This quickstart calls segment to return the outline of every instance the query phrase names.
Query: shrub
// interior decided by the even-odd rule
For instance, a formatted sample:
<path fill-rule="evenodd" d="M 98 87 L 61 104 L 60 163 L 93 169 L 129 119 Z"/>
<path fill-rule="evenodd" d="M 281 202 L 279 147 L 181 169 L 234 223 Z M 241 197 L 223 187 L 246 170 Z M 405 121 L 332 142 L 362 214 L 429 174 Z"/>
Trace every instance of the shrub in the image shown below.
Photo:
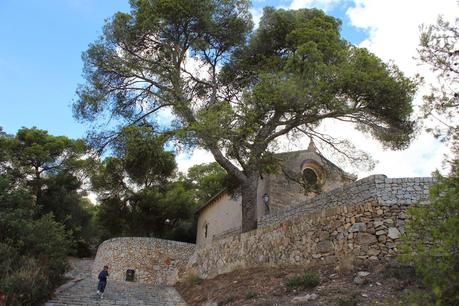
<path fill-rule="evenodd" d="M 425 288 L 410 288 L 412 289 L 405 290 L 399 299 L 391 301 L 392 305 L 401 306 L 409 305 L 416 306 L 430 306 L 435 305 L 437 306 L 445 304 L 435 303 L 433 295 L 428 291 L 425 290 Z"/>
<path fill-rule="evenodd" d="M 16 239 L 5 239 L 0 242 L 0 292 L 6 295 L 7 305 L 34 305 L 43 301 L 55 287 L 61 283 L 63 275 L 67 267 L 66 255 L 70 246 L 64 227 L 53 219 L 52 215 L 47 215 L 37 220 L 29 220 L 25 219 L 12 221 L 7 212 L 0 219 L 0 224 Z"/>
<path fill-rule="evenodd" d="M 200 285 L 203 281 L 203 279 L 196 273 L 188 273 L 184 278 L 184 282 L 190 284 L 196 285 Z"/>
<path fill-rule="evenodd" d="M 416 207 L 409 210 L 410 219 L 406 222 L 406 234 L 403 242 L 401 260 L 406 263 L 414 264 L 416 271 L 422 278 L 431 291 L 431 293 L 437 304 L 446 305 L 459 305 L 459 159 L 453 163 L 453 169 L 449 177 L 443 177 L 436 173 L 437 182 L 430 190 L 429 205 Z"/>
<path fill-rule="evenodd" d="M 416 273 L 414 267 L 411 265 L 404 264 L 400 264 L 400 263 L 395 261 L 391 261 L 386 265 L 384 270 L 382 272 L 383 277 L 386 278 L 393 278 L 404 281 L 408 283 L 412 283 L 416 281 Z"/>
<path fill-rule="evenodd" d="M 340 298 L 338 299 L 336 305 L 339 306 L 357 306 L 358 304 L 358 299 L 357 294 L 355 294 L 350 297 L 342 298 Z"/>
<path fill-rule="evenodd" d="M 55 221 L 51 214 L 35 219 L 34 209 L 30 195 L 18 189 L 9 188 L 8 183 L 0 178 L 0 298 L 6 301 L 6 305 L 36 305 L 43 301 L 56 286 L 60 284 L 63 274 L 67 267 L 66 255 L 69 251 L 69 240 L 63 225 Z"/>
<path fill-rule="evenodd" d="M 252 291 L 248 291 L 250 292 L 247 292 L 245 297 L 247 298 L 245 299 L 252 299 L 256 297 L 258 295 L 254 292 Z"/>
<path fill-rule="evenodd" d="M 20 266 L 6 275 L 3 276 L 0 280 L 0 287 L 2 291 L 6 296 L 6 305 L 34 305 L 48 297 L 49 291 L 53 289 L 53 285 L 50 280 L 46 272 L 34 258 L 24 258 L 19 262 Z"/>
<path fill-rule="evenodd" d="M 313 288 L 320 284 L 320 276 L 317 272 L 305 271 L 302 275 L 298 275 L 291 278 L 287 279 L 286 283 L 286 287 L 290 289 L 294 289 L 302 287 L 303 288 Z"/>

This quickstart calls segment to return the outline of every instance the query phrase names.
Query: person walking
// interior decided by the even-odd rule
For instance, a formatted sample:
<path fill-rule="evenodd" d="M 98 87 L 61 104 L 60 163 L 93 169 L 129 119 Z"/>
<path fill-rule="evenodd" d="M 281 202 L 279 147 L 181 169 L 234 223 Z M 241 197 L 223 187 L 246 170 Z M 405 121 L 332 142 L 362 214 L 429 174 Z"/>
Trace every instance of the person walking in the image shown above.
<path fill-rule="evenodd" d="M 99 273 L 98 278 L 99 280 L 97 290 L 97 294 L 102 300 L 105 288 L 107 283 L 107 279 L 109 275 L 108 270 L 108 266 L 104 266 L 102 271 Z"/>

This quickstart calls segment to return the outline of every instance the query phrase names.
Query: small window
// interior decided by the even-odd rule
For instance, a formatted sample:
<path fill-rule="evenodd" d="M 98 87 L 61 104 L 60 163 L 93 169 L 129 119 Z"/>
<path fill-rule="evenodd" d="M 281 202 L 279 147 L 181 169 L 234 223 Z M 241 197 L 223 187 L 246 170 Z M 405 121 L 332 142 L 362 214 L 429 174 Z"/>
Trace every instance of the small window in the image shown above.
<path fill-rule="evenodd" d="M 205 224 L 204 228 L 205 232 L 204 235 L 205 233 L 205 238 L 207 238 L 208 234 L 208 224 Z"/>
<path fill-rule="evenodd" d="M 310 185 L 316 185 L 318 182 L 318 178 L 316 172 L 310 168 L 305 168 L 303 171 L 303 175 L 306 182 Z"/>

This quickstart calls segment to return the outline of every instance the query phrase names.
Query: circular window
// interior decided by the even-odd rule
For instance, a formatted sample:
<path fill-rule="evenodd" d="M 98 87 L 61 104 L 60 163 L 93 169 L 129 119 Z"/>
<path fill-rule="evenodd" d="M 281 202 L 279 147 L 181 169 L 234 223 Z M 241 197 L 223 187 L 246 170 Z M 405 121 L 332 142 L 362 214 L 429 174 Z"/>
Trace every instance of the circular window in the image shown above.
<path fill-rule="evenodd" d="M 303 175 L 306 182 L 311 185 L 314 185 L 318 183 L 318 178 L 316 173 L 313 169 L 309 168 L 305 168 L 303 171 Z"/>

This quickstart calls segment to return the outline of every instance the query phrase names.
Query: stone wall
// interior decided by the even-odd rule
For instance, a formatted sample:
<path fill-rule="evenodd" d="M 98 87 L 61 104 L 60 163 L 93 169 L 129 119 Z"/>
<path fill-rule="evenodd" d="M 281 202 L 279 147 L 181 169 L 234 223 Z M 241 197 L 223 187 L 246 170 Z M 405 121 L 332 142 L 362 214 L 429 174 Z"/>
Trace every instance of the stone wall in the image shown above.
<path fill-rule="evenodd" d="M 349 205 L 369 202 L 372 201 L 382 205 L 403 204 L 411 204 L 427 199 L 429 188 L 433 182 L 433 178 L 428 177 L 422 178 L 388 178 L 384 175 L 372 175 L 350 184 L 344 187 L 340 187 L 328 192 L 323 193 L 298 205 L 263 216 L 258 221 L 258 226 L 261 227 L 284 220 L 296 215 L 315 211 L 319 209 L 328 208 L 343 205 Z"/>
<path fill-rule="evenodd" d="M 124 281 L 126 276 L 126 270 L 131 269 L 135 269 L 135 277 L 134 281 L 143 283 L 158 284 L 174 284 L 183 272 L 189 259 L 195 251 L 195 245 L 187 243 L 152 238 L 134 237 L 124 237 L 122 238 L 116 238 L 105 241 L 99 246 L 92 270 L 92 277 L 96 278 L 105 265 L 109 265 L 109 280 Z"/>
<path fill-rule="evenodd" d="M 325 262 L 337 262 L 344 258 L 352 258 L 356 260 L 379 260 L 396 253 L 397 241 L 402 232 L 407 208 L 414 203 L 423 203 L 427 199 L 428 189 L 433 182 L 431 178 L 417 178 L 389 179 L 382 175 L 376 175 L 361 180 L 347 186 L 319 196 L 299 206 L 259 219 L 259 229 L 246 233 L 222 238 L 213 242 L 211 246 L 199 248 L 188 268 L 194 268 L 203 277 L 212 277 L 216 275 L 229 272 L 235 269 L 263 265 L 310 265 Z"/>

